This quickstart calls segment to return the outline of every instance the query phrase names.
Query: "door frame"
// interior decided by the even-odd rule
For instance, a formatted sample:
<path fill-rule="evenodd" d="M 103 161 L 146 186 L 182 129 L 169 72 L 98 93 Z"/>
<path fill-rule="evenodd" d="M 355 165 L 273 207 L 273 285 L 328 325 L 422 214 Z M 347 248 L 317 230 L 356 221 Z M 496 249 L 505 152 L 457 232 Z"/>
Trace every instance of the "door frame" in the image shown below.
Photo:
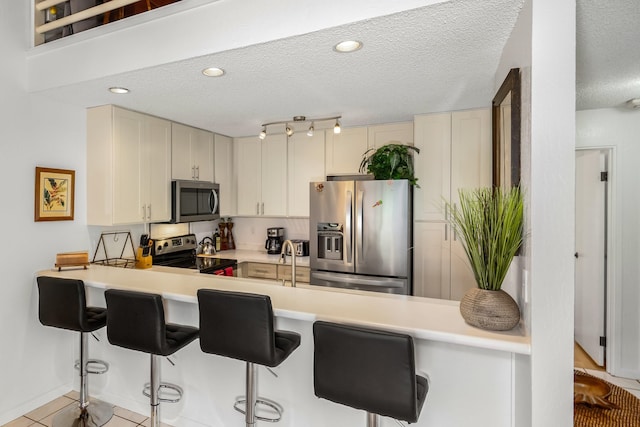
<path fill-rule="evenodd" d="M 621 324 L 620 313 L 621 315 L 620 302 L 616 297 L 619 292 L 616 279 L 617 251 L 617 232 L 615 219 L 617 215 L 616 203 L 617 197 L 616 164 L 616 146 L 588 146 L 586 147 L 576 147 L 576 151 L 600 151 L 606 154 L 605 163 L 608 174 L 608 186 L 606 194 L 607 210 L 606 224 L 607 230 L 606 235 L 606 272 L 605 333 L 606 337 L 605 358 L 605 370 L 615 376 L 618 369 L 618 365 L 616 357 L 619 353 L 619 347 L 621 343 L 619 330 Z"/>

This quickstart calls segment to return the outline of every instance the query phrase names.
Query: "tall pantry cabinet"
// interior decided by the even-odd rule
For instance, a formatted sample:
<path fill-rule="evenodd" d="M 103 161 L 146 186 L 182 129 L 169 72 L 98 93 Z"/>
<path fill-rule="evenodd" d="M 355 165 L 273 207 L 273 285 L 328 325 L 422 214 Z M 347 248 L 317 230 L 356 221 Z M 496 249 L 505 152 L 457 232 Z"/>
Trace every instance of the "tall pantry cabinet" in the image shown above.
<path fill-rule="evenodd" d="M 450 223 L 450 213 L 445 205 L 445 201 L 459 207 L 458 190 L 474 188 L 491 185 L 492 170 L 491 155 L 491 123 L 490 108 L 464 111 L 420 115 L 414 117 L 414 145 L 421 150 L 414 158 L 415 171 L 420 187 L 414 190 L 414 294 L 418 296 L 460 300 L 466 291 L 475 286 L 475 281 L 460 240 Z"/>
<path fill-rule="evenodd" d="M 171 122 L 166 120 L 108 105 L 87 109 L 87 170 L 87 221 L 89 225 L 114 225 L 169 221 L 171 217 L 170 203 L 171 161 Z"/>

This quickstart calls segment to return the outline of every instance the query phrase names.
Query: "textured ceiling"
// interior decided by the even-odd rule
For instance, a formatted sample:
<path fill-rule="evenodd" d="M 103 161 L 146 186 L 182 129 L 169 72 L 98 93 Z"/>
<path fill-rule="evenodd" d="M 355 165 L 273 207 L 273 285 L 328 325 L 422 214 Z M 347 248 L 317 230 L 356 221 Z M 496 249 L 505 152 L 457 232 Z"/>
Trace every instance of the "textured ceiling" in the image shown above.
<path fill-rule="evenodd" d="M 344 126 L 411 120 L 413 114 L 488 106 L 495 92 L 494 77 L 503 48 L 515 23 L 523 0 L 454 0 L 447 2 L 299 36 L 105 78 L 49 90 L 44 93 L 68 103 L 85 107 L 113 102 L 113 97 L 104 90 L 115 82 L 131 89 L 131 93 L 118 99 L 119 105 L 232 136 L 256 135 L 261 123 L 288 119 L 294 116 L 321 117 L 342 114 Z M 335 42 L 354 38 L 363 41 L 364 47 L 355 53 L 343 54 L 332 51 Z M 226 69 L 226 76 L 217 79 L 201 76 L 200 71 L 211 64 Z"/>
<path fill-rule="evenodd" d="M 495 92 L 494 77 L 504 45 L 512 30 L 524 0 L 452 0 L 446 2 L 294 37 L 81 83 L 48 90 L 42 94 L 82 107 L 113 103 L 113 96 L 104 90 L 116 83 L 131 89 L 131 93 L 118 99 L 118 105 L 232 136 L 256 135 L 261 123 L 290 119 L 294 116 L 320 117 L 342 115 L 344 126 L 411 120 L 414 114 L 488 106 Z M 619 106 L 632 97 L 640 97 L 640 0 L 577 0 L 577 110 Z M 349 54 L 338 54 L 331 49 L 337 41 L 354 38 L 364 42 L 362 50 Z M 202 76 L 200 70 L 211 65 L 223 67 L 228 74 L 216 79 Z"/>
<path fill-rule="evenodd" d="M 640 0 L 578 0 L 577 5 L 576 70 L 576 101 L 578 110 L 600 108 L 619 107 L 631 98 L 640 97 Z"/>

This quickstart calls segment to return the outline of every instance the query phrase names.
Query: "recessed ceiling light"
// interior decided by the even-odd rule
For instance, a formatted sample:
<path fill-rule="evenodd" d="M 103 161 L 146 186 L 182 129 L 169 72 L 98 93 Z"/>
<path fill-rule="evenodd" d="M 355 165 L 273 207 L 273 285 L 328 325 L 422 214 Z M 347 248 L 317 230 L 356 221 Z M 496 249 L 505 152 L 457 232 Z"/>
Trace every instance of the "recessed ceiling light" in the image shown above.
<path fill-rule="evenodd" d="M 203 70 L 202 69 L 202 74 L 209 77 L 218 77 L 222 76 L 226 73 L 223 69 L 215 67 L 210 67 Z"/>
<path fill-rule="evenodd" d="M 349 40 L 338 43 L 334 46 L 334 50 L 338 52 L 344 53 L 353 52 L 360 49 L 363 45 L 362 42 L 353 40 Z"/>
<path fill-rule="evenodd" d="M 111 92 L 115 94 L 124 94 L 129 93 L 129 89 L 122 87 L 110 87 L 108 90 Z"/>

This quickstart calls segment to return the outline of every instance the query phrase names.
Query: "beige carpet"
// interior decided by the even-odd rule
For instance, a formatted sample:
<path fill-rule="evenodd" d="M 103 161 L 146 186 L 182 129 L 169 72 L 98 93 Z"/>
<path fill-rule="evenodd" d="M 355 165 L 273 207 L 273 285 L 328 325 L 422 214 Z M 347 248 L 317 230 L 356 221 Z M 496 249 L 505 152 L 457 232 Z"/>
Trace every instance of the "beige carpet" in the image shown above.
<path fill-rule="evenodd" d="M 622 388 L 605 381 L 611 388 L 611 393 L 607 398 L 608 401 L 617 405 L 619 409 L 606 409 L 579 404 L 574 404 L 574 427 L 640 427 L 640 400 L 633 395 Z M 589 375 L 575 370 L 578 375 L 591 376 Z"/>

